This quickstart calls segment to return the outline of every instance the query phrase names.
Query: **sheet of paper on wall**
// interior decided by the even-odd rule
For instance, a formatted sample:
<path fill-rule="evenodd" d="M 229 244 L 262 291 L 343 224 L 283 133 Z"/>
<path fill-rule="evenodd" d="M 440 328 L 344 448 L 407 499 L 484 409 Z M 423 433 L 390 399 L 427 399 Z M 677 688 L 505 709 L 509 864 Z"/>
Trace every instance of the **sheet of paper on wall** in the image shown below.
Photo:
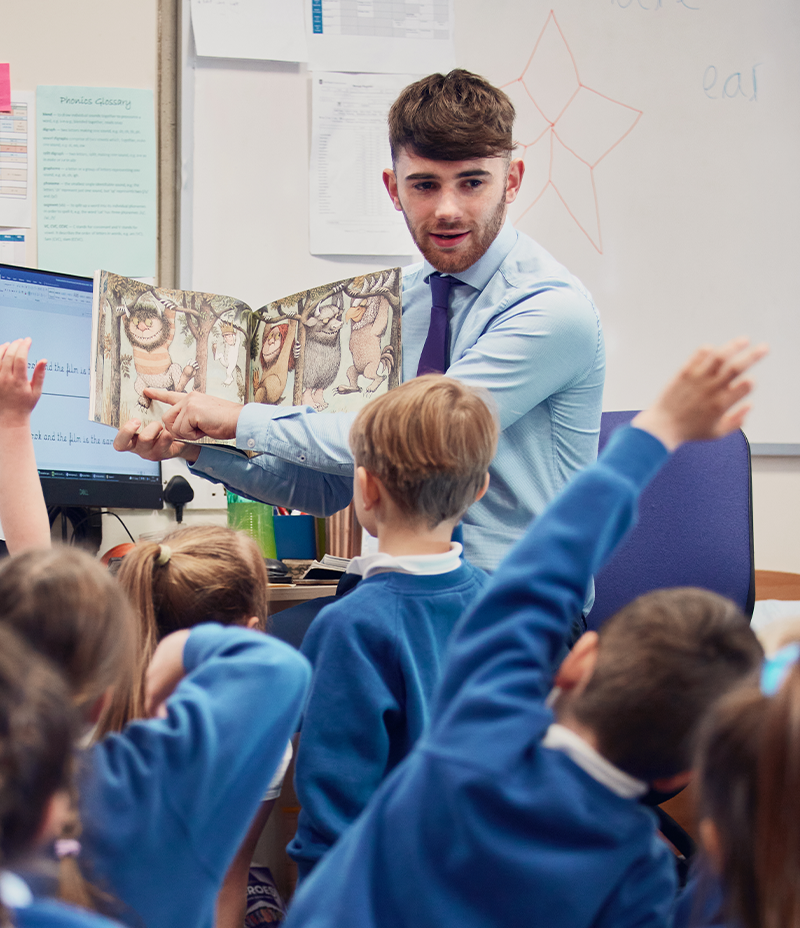
<path fill-rule="evenodd" d="M 10 113 L 0 113 L 0 226 L 30 228 L 32 224 L 32 166 L 34 162 L 34 136 L 33 127 L 34 93 L 22 91 L 13 93 Z"/>
<path fill-rule="evenodd" d="M 153 91 L 143 89 L 53 86 L 37 87 L 37 228 L 38 266 L 90 277 L 98 265 L 114 266 L 130 277 L 151 277 L 155 275 L 156 249 L 156 153 Z"/>
<path fill-rule="evenodd" d="M 239 58 L 307 62 L 307 48 L 303 6 L 305 0 L 196 0 L 191 0 L 191 16 L 197 56 Z"/>
<path fill-rule="evenodd" d="M 438 71 L 447 72 L 456 66 L 453 36 L 454 0 L 343 0 L 306 0 L 309 6 L 308 25 L 308 58 L 310 70 L 351 71 L 356 67 L 362 72 L 429 74 Z"/>
<path fill-rule="evenodd" d="M 402 88 L 417 78 L 413 75 L 355 74 L 316 72 L 312 76 L 312 136 L 310 166 L 310 252 L 317 255 L 341 254 L 410 256 L 416 252 L 401 213 L 395 210 L 383 184 L 382 173 L 391 163 L 386 123 L 388 110 Z"/>
<path fill-rule="evenodd" d="M 0 227 L 0 263 L 16 265 L 24 265 L 26 262 L 26 230 L 18 228 L 10 228 Z"/>

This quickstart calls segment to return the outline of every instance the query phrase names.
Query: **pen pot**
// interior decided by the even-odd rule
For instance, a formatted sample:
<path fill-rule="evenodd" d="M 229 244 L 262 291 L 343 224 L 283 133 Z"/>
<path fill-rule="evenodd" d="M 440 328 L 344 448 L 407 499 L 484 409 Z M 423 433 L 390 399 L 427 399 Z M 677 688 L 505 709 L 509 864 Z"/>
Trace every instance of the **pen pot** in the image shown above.
<path fill-rule="evenodd" d="M 228 491 L 227 496 L 227 519 L 229 527 L 243 531 L 251 536 L 257 543 L 264 558 L 277 558 L 272 506 L 250 500 Z"/>

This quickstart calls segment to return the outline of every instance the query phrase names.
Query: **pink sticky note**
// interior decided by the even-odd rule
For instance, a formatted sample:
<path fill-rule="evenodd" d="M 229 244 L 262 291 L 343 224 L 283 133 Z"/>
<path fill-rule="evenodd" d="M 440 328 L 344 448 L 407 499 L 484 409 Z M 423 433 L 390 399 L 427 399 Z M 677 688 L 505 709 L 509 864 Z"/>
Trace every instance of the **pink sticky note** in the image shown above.
<path fill-rule="evenodd" d="M 10 65 L 7 63 L 0 63 L 0 112 L 11 112 L 10 81 Z"/>

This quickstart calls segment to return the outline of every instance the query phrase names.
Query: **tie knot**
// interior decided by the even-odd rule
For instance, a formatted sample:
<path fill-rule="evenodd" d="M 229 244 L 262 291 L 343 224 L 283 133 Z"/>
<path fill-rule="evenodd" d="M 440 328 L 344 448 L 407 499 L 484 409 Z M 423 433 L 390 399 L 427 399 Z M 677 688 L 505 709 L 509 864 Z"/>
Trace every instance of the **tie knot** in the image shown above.
<path fill-rule="evenodd" d="M 432 307 L 434 308 L 447 310 L 449 303 L 449 295 L 453 279 L 451 276 L 443 276 L 437 273 L 432 273 L 429 279 L 432 295 Z"/>

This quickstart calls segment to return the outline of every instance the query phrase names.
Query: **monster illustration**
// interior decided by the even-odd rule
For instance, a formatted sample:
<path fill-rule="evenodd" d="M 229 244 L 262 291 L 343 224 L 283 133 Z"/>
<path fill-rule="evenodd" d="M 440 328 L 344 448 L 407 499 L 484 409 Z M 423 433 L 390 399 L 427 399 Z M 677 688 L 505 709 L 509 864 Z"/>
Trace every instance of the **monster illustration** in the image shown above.
<path fill-rule="evenodd" d="M 145 387 L 150 387 L 183 392 L 195 374 L 196 363 L 182 367 L 172 360 L 169 349 L 175 334 L 175 307 L 162 302 L 150 291 L 146 291 L 136 301 L 132 309 L 125 307 L 122 321 L 125 333 L 132 347 L 133 359 L 137 377 L 134 384 L 140 406 L 146 410 L 151 404 L 151 400 L 143 395 Z"/>
<path fill-rule="evenodd" d="M 388 344 L 382 351 L 381 340 L 386 331 L 389 315 L 389 303 L 385 296 L 376 295 L 352 304 L 345 316 L 345 321 L 351 321 L 351 332 L 349 346 L 353 361 L 347 372 L 348 383 L 339 385 L 337 389 L 339 394 L 359 392 L 358 379 L 362 375 L 370 381 L 366 387 L 366 392 L 373 392 L 384 382 L 394 366 L 394 348 Z"/>
<path fill-rule="evenodd" d="M 312 406 L 319 411 L 328 407 L 322 392 L 333 383 L 337 376 L 341 360 L 341 348 L 340 333 L 343 323 L 342 317 L 344 309 L 342 292 L 335 293 L 329 302 L 317 307 L 311 316 L 303 320 L 306 330 L 304 356 L 303 403 Z"/>
<path fill-rule="evenodd" d="M 261 373 L 253 371 L 253 400 L 258 403 L 277 404 L 282 400 L 289 372 L 295 368 L 293 348 L 297 326 L 297 320 L 290 321 L 270 326 L 264 330 L 260 355 Z"/>

